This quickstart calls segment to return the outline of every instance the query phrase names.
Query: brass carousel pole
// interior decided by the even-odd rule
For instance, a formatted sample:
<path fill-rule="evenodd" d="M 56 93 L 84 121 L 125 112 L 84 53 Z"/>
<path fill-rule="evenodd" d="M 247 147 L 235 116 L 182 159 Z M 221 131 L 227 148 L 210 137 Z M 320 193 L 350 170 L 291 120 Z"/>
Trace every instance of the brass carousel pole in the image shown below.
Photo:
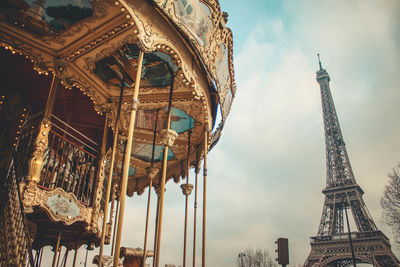
<path fill-rule="evenodd" d="M 58 256 L 56 264 L 57 267 L 59 266 L 59 262 L 62 251 L 62 247 L 60 247 L 58 252 Z"/>
<path fill-rule="evenodd" d="M 157 195 L 157 202 L 156 213 L 155 226 L 154 243 L 153 255 L 156 255 L 157 253 L 157 247 L 158 229 L 159 209 L 160 203 L 160 188 L 156 188 L 155 191 Z M 153 267 L 155 267 L 155 257 L 153 257 Z M 158 185 L 162 184 L 161 183 L 161 175 L 158 180 L 159 180 Z"/>
<path fill-rule="evenodd" d="M 59 232 L 58 235 L 56 245 L 54 256 L 53 255 L 52 267 L 54 267 L 56 263 L 57 254 L 59 249 L 61 237 L 61 232 Z"/>
<path fill-rule="evenodd" d="M 44 250 L 43 252 L 43 248 L 42 247 L 41 252 L 38 264 L 39 265 L 36 265 L 40 267 L 41 265 L 43 254 Z"/>
<path fill-rule="evenodd" d="M 203 215 L 202 236 L 202 267 L 205 267 L 205 252 L 206 246 L 205 248 L 206 236 L 206 190 L 207 170 L 207 163 L 208 143 L 208 133 L 207 126 L 205 126 L 204 143 L 204 155 L 203 172 L 203 176 L 204 180 L 203 185 Z"/>
<path fill-rule="evenodd" d="M 132 109 L 130 117 L 128 134 L 127 139 L 127 146 L 125 154 L 125 159 L 123 163 L 123 172 L 121 185 L 120 192 L 120 210 L 118 220 L 118 226 L 116 238 L 116 242 L 114 258 L 114 267 L 118 266 L 120 250 L 121 241 L 122 237 L 122 230 L 124 214 L 125 204 L 127 185 L 128 179 L 129 167 L 131 156 L 132 145 L 134 129 L 138 99 L 140 82 L 142 69 L 144 52 L 140 50 L 139 54 L 138 65 L 134 87 L 134 90 L 132 100 Z"/>
<path fill-rule="evenodd" d="M 118 107 L 116 119 L 115 124 L 115 132 L 114 136 L 112 153 L 108 179 L 104 209 L 104 215 L 102 229 L 100 245 L 99 260 L 98 266 L 102 266 L 102 260 L 104 245 L 105 232 L 107 224 L 106 222 L 107 220 L 108 209 L 110 197 L 110 193 L 112 180 L 113 176 L 114 164 L 117 147 L 118 136 L 119 132 L 119 124 L 118 124 L 122 102 L 124 87 L 124 81 L 122 81 L 122 84 L 120 92 Z"/>
<path fill-rule="evenodd" d="M 122 179 L 123 169 L 124 169 L 122 165 L 120 176 L 120 179 L 118 184 L 118 188 L 115 193 L 117 196 L 117 204 L 114 227 L 112 244 L 111 255 L 111 256 L 114 255 L 115 241 L 118 225 L 118 223 L 117 218 L 119 217 L 120 205 L 120 194 L 117 192 L 120 192 L 121 185 Z M 125 160 L 125 156 L 127 145 L 125 144 L 127 144 L 126 140 L 124 142 L 123 140 L 124 152 L 123 150 L 122 164 Z"/>
<path fill-rule="evenodd" d="M 198 175 L 200 170 L 199 165 L 199 157 L 198 153 L 199 153 L 197 150 L 196 157 L 195 178 L 195 183 L 194 210 L 194 222 L 193 241 L 193 267 L 195 267 L 196 259 L 196 239 L 197 221 L 197 187 Z"/>
<path fill-rule="evenodd" d="M 113 234 L 112 241 L 111 256 L 113 255 L 115 243 L 115 239 L 117 226 L 117 220 L 119 213 L 119 196 L 117 199 L 117 205 L 115 213 L 115 218 Z M 117 192 L 114 193 L 117 194 Z"/>
<path fill-rule="evenodd" d="M 181 184 L 182 191 L 185 196 L 185 211 L 184 230 L 184 238 L 183 257 L 183 267 L 186 267 L 186 250 L 187 244 L 186 246 L 187 240 L 187 222 L 188 202 L 188 197 L 192 190 L 193 186 L 189 184 L 189 179 L 190 159 L 190 139 L 192 131 L 189 128 L 188 135 L 188 142 L 187 161 L 187 171 L 186 184 Z"/>
<path fill-rule="evenodd" d="M 167 127 L 165 134 L 163 158 L 162 171 L 160 190 L 160 201 L 158 215 L 157 243 L 156 249 L 157 253 L 154 255 L 155 259 L 155 267 L 159 267 L 160 244 L 161 240 L 162 230 L 163 206 L 164 204 L 165 182 L 166 182 L 167 168 L 168 154 L 169 146 L 173 146 L 173 143 L 177 136 L 176 132 L 170 129 L 171 120 L 172 104 L 172 99 L 174 80 L 174 75 L 171 70 L 171 84 L 170 88 L 168 108 Z"/>
<path fill-rule="evenodd" d="M 153 178 L 157 175 L 158 171 L 159 170 L 153 167 L 154 163 L 155 146 L 157 129 L 158 119 L 159 110 L 157 110 L 157 111 L 154 128 L 153 133 L 152 155 L 151 158 L 151 166 L 147 170 L 149 178 L 148 203 L 147 201 L 147 205 L 146 220 L 145 229 L 145 233 L 143 251 L 142 267 L 146 266 L 145 265 L 147 249 L 147 237 L 148 231 L 149 213 L 151 198 L 151 191 Z"/>
<path fill-rule="evenodd" d="M 115 192 L 116 188 L 116 182 L 112 182 L 111 190 L 110 195 L 111 193 L 111 205 L 110 212 L 109 223 L 107 224 L 110 224 L 110 235 L 111 233 L 111 226 L 113 223 L 113 216 L 115 209 L 115 200 L 116 196 Z"/>
<path fill-rule="evenodd" d="M 73 261 L 73 263 L 72 267 L 75 267 L 76 265 L 77 254 L 78 252 L 79 246 L 77 243 L 75 250 Z"/>

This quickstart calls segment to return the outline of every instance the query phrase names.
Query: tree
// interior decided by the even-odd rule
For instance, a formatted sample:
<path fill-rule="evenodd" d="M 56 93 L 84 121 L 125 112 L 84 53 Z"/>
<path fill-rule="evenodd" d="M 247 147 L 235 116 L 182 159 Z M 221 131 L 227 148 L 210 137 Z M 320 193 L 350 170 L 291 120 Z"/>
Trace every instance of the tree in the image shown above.
<path fill-rule="evenodd" d="M 277 267 L 278 265 L 272 258 L 268 251 L 264 250 L 262 250 L 259 248 L 255 251 L 252 249 L 247 248 L 249 249 L 244 250 L 244 252 L 240 252 L 238 255 L 237 262 L 237 266 L 240 267 Z"/>
<path fill-rule="evenodd" d="M 400 162 L 397 167 L 393 169 L 393 172 L 388 174 L 389 184 L 385 188 L 383 195 L 381 199 L 381 205 L 383 209 L 383 218 L 386 223 L 391 227 L 394 234 L 394 240 L 396 244 L 400 245 Z"/>

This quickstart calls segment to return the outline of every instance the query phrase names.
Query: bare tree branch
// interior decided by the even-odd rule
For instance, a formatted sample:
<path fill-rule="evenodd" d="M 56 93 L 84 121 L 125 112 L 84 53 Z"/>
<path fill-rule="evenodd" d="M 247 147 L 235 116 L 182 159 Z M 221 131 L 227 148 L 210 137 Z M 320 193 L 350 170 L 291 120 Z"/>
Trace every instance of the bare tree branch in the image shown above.
<path fill-rule="evenodd" d="M 238 257 L 237 260 L 237 266 L 240 267 L 278 267 L 278 265 L 272 258 L 268 251 L 264 250 L 262 250 L 259 248 L 255 251 L 252 249 L 248 248 L 243 251 L 245 252 L 240 252 Z"/>
<path fill-rule="evenodd" d="M 400 162 L 397 167 L 393 169 L 393 172 L 388 174 L 389 182 L 386 186 L 380 203 L 383 210 L 383 218 L 386 224 L 387 224 L 391 227 L 394 234 L 395 243 L 400 246 Z"/>

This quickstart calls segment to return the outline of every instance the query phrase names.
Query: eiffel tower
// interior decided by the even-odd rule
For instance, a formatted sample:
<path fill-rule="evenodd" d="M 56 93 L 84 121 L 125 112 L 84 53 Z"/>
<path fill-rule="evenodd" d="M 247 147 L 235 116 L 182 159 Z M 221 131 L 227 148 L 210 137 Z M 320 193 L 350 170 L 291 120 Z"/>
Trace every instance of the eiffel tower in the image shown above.
<path fill-rule="evenodd" d="M 391 250 L 390 240 L 377 228 L 362 198 L 364 192 L 356 182 L 347 153 L 329 86 L 330 77 L 325 69 L 323 69 L 318 55 L 320 69 L 316 74 L 317 81 L 320 85 L 326 148 L 326 188 L 321 191 L 325 196 L 322 214 L 317 236 L 311 238 L 311 251 L 303 267 L 320 267 L 324 266 L 337 267 L 354 266 L 358 263 L 367 263 L 376 266 L 386 267 L 399 266 L 399 262 Z M 345 222 L 349 230 L 348 216 L 353 216 L 356 227 L 352 232 L 345 229 Z M 347 210 L 352 211 L 347 214 Z"/>

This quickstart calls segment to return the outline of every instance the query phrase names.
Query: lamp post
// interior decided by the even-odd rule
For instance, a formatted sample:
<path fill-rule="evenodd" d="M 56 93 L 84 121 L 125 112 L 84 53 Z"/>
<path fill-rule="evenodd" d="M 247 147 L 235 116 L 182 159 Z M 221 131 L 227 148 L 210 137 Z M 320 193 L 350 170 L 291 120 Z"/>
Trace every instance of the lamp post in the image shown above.
<path fill-rule="evenodd" d="M 239 259 L 240 257 L 241 267 L 244 267 L 243 259 L 246 255 L 244 254 L 246 253 L 240 252 L 238 256 Z"/>

